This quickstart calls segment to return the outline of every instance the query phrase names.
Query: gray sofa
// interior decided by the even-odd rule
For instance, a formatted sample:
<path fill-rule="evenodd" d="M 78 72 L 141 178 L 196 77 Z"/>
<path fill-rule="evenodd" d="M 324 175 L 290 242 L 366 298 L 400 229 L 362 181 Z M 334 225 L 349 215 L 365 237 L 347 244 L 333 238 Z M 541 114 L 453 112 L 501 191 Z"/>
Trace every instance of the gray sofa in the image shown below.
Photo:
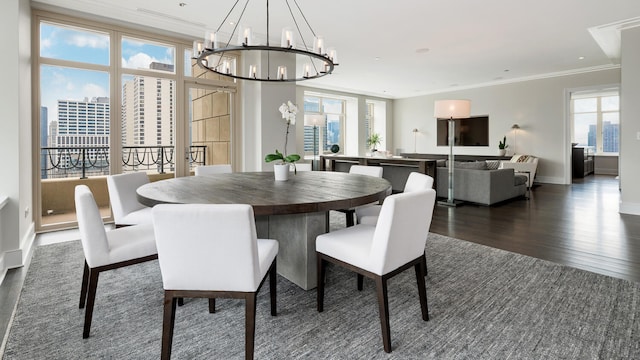
<path fill-rule="evenodd" d="M 500 202 L 517 197 L 526 195 L 527 176 L 515 175 L 514 169 L 499 169 L 491 170 L 487 169 L 485 162 L 467 163 L 461 163 L 455 162 L 454 171 L 454 199 L 487 205 L 491 205 Z M 448 167 L 442 166 L 437 168 L 437 196 L 446 198 L 448 195 Z"/>

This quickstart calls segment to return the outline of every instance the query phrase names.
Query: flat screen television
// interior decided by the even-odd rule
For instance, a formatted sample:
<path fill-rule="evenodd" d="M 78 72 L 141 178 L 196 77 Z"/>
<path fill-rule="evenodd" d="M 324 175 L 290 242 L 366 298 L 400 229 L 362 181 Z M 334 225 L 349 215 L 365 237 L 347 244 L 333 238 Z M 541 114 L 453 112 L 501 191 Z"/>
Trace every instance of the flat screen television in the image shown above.
<path fill-rule="evenodd" d="M 489 116 L 471 116 L 473 117 L 462 119 L 454 119 L 455 126 L 454 135 L 454 146 L 489 146 Z M 448 119 L 437 119 L 437 146 L 448 146 Z"/>

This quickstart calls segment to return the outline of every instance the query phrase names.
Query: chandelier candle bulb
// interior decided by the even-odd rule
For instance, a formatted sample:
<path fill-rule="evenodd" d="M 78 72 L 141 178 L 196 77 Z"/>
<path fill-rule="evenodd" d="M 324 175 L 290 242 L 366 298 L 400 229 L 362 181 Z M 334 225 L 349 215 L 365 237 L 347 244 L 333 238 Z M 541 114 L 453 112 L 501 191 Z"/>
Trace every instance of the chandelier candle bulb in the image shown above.
<path fill-rule="evenodd" d="M 284 28 L 282 31 L 281 43 L 281 47 L 287 48 L 291 48 L 295 47 L 293 31 L 288 28 Z"/>
<path fill-rule="evenodd" d="M 240 37 L 239 41 L 242 45 L 246 46 L 250 46 L 253 45 L 252 42 L 252 32 L 251 27 L 245 27 L 240 33 Z"/>
<path fill-rule="evenodd" d="M 309 77 L 310 65 L 307 63 L 306 62 L 304 69 L 304 75 L 305 77 Z"/>
<path fill-rule="evenodd" d="M 210 31 L 206 31 L 205 36 L 204 47 L 208 49 L 213 49 L 218 48 L 217 40 L 216 39 L 217 35 L 216 32 Z"/>
<path fill-rule="evenodd" d="M 318 54 L 322 54 L 324 47 L 324 41 L 322 37 L 320 36 L 314 38 L 314 49 Z"/>
<path fill-rule="evenodd" d="M 278 66 L 278 79 L 281 80 L 286 80 L 287 78 L 287 70 L 286 66 Z"/>
<path fill-rule="evenodd" d="M 249 70 L 250 77 L 254 78 L 254 80 L 257 76 L 257 66 L 255 65 L 250 65 Z"/>
<path fill-rule="evenodd" d="M 338 60 L 337 59 L 337 51 L 334 49 L 336 48 L 329 48 L 328 51 L 328 55 L 331 61 L 335 64 L 337 64 Z"/>
<path fill-rule="evenodd" d="M 196 41 L 193 42 L 193 50 L 194 56 L 198 56 L 202 53 L 203 47 L 203 46 L 202 42 L 196 40 Z"/>

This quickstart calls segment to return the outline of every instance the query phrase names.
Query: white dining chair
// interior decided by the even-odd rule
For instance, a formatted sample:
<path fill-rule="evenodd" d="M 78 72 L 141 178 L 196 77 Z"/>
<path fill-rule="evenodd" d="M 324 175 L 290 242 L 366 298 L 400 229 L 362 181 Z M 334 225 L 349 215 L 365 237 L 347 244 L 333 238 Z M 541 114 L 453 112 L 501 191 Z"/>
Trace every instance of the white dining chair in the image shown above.
<path fill-rule="evenodd" d="M 310 163 L 295 163 L 295 171 L 312 171 L 312 164 Z M 291 171 L 293 171 L 294 170 L 292 166 Z"/>
<path fill-rule="evenodd" d="M 205 165 L 196 167 L 194 171 L 196 176 L 225 173 L 233 173 L 232 168 L 230 164 L 218 164 L 216 165 Z"/>
<path fill-rule="evenodd" d="M 148 176 L 145 172 L 134 172 L 132 173 L 127 173 L 107 176 L 107 183 L 110 201 L 116 227 L 144 224 L 151 224 L 152 221 L 151 208 L 145 206 L 137 201 L 136 189 L 150 182 Z"/>
<path fill-rule="evenodd" d="M 271 315 L 276 316 L 276 258 L 278 251 L 278 241 L 269 239 L 257 239 L 253 209 L 250 205 L 242 204 L 161 204 L 153 208 L 153 219 L 156 236 L 159 262 L 164 290 L 164 308 L 162 346 L 161 355 L 162 359 L 170 359 L 171 353 L 177 298 L 209 298 L 209 312 L 215 312 L 215 298 L 237 298 L 245 300 L 245 357 L 252 360 L 254 351 L 256 296 L 268 274 L 270 289 Z"/>
<path fill-rule="evenodd" d="M 317 312 L 323 312 L 326 269 L 327 261 L 336 264 L 356 272 L 360 277 L 365 276 L 375 280 L 384 351 L 391 352 L 391 344 L 387 287 L 388 279 L 412 267 L 415 269 L 418 290 L 423 321 L 428 321 L 429 317 L 424 275 L 425 261 L 424 252 L 436 196 L 435 189 L 427 190 L 396 194 L 388 196 L 383 203 L 376 226 L 361 224 L 320 235 L 316 238 L 317 266 Z"/>
<path fill-rule="evenodd" d="M 383 174 L 383 168 L 379 166 L 352 165 L 349 170 L 349 174 L 354 174 L 371 176 L 381 178 Z M 336 211 L 345 213 L 346 221 L 346 226 L 350 227 L 354 225 L 354 220 L 355 208 L 351 208 L 347 209 L 340 209 Z"/>
<path fill-rule="evenodd" d="M 403 192 L 408 192 L 424 190 L 433 188 L 434 178 L 428 175 L 416 172 L 411 172 L 409 175 L 405 184 Z M 375 225 L 382 206 L 378 204 L 372 204 L 370 205 L 360 206 L 355 209 L 356 217 L 356 223 L 361 223 Z"/>
<path fill-rule="evenodd" d="M 89 337 L 99 275 L 102 272 L 156 259 L 157 253 L 153 227 L 151 223 L 119 228 L 106 232 L 99 210 L 90 189 L 85 185 L 78 185 L 75 189 L 75 202 L 77 218 L 81 241 L 85 258 L 79 308 L 85 308 L 85 316 L 83 332 L 83 338 Z M 121 320 L 136 321 L 131 318 Z"/>

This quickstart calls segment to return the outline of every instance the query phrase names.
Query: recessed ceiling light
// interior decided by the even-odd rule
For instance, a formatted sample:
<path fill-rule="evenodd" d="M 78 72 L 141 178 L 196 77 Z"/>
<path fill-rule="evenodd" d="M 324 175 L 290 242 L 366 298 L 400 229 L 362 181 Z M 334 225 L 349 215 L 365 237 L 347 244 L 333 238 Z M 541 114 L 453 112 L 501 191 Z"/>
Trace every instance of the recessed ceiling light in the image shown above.
<path fill-rule="evenodd" d="M 582 60 L 586 59 L 585 58 L 584 56 L 581 56 L 577 59 Z"/>
<path fill-rule="evenodd" d="M 179 4 L 180 7 L 184 7 L 188 4 L 183 2 L 182 2 L 180 3 Z"/>
<path fill-rule="evenodd" d="M 377 61 L 381 60 L 380 59 L 380 57 L 375 57 L 374 59 Z"/>
<path fill-rule="evenodd" d="M 510 70 L 509 69 L 505 69 L 504 72 L 509 72 Z"/>
<path fill-rule="evenodd" d="M 430 49 L 428 48 L 419 48 L 418 50 L 417 48 L 415 52 L 419 54 L 424 53 L 426 53 L 430 51 Z"/>

